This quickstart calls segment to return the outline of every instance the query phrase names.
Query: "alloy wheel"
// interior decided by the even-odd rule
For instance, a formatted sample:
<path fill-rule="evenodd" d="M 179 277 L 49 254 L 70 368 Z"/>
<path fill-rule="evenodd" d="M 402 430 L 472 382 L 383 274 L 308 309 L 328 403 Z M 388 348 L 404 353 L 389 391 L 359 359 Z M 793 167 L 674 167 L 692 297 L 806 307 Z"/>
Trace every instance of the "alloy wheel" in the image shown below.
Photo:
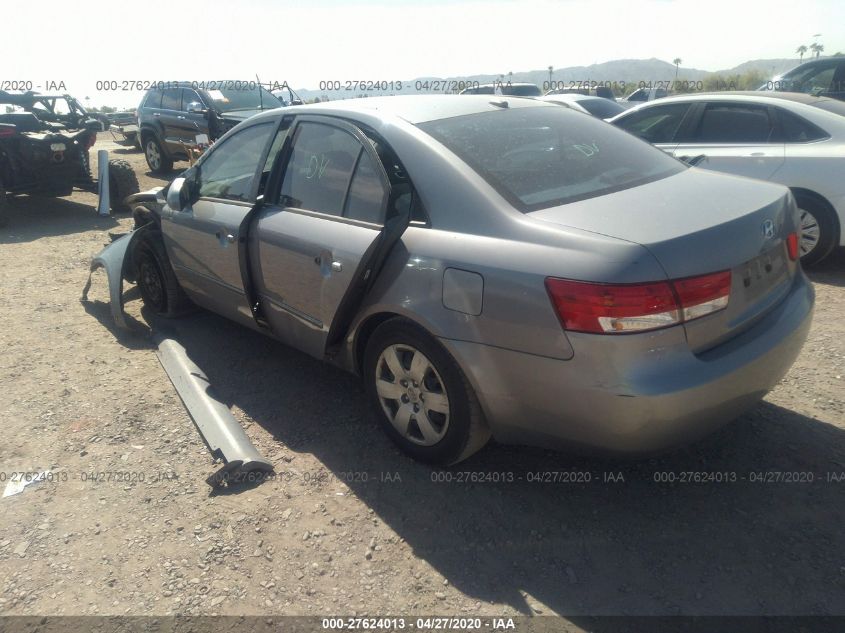
<path fill-rule="evenodd" d="M 431 446 L 443 439 L 449 426 L 450 414 L 449 400 L 441 377 L 429 359 L 414 347 L 404 344 L 393 344 L 384 349 L 377 360 L 375 373 L 376 389 L 382 409 L 391 423 L 405 439 L 422 446 Z"/>
<path fill-rule="evenodd" d="M 819 225 L 815 215 L 804 209 L 799 209 L 800 215 L 800 236 L 799 245 L 801 257 L 805 256 L 812 252 L 817 247 L 821 235 Z"/>
<path fill-rule="evenodd" d="M 158 170 L 161 166 L 161 156 L 158 147 L 154 141 L 150 140 L 147 144 L 146 152 L 146 156 L 148 163 L 153 170 Z"/>

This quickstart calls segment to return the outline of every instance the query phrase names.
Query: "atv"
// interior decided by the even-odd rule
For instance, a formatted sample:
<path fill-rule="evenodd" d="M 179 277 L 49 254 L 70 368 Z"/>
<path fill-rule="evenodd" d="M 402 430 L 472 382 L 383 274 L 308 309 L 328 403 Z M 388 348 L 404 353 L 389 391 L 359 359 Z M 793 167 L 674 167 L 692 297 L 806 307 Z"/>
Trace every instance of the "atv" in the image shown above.
<path fill-rule="evenodd" d="M 98 184 L 91 174 L 89 151 L 95 144 L 98 131 L 103 130 L 103 124 L 87 113 L 78 101 L 69 95 L 42 94 L 33 92 L 15 93 L 0 91 L 0 227 L 7 222 L 6 211 L 9 197 L 24 194 L 58 197 L 68 196 L 75 190 L 98 193 Z M 125 202 L 125 198 L 139 191 L 137 178 L 130 164 L 123 160 L 109 160 L 109 186 L 112 212 L 130 212 L 130 208 Z"/>

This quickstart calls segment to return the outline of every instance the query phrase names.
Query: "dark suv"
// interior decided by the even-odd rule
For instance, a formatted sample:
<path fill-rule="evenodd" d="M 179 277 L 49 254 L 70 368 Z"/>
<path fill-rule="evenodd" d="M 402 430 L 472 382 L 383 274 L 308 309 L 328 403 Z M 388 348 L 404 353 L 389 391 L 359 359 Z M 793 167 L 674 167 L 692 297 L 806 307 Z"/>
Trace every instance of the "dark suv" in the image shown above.
<path fill-rule="evenodd" d="M 759 90 L 771 90 L 787 92 L 798 92 L 837 99 L 845 101 L 845 56 L 829 57 L 810 60 L 783 74 L 775 77 L 762 86 Z"/>
<path fill-rule="evenodd" d="M 210 141 L 214 141 L 240 122 L 261 111 L 283 106 L 282 102 L 254 81 L 211 81 L 207 82 L 168 82 L 148 91 L 142 99 L 137 111 L 141 146 L 145 154 L 148 165 L 154 173 L 171 171 L 174 160 L 188 160 L 187 147 L 197 147 L 197 135 L 205 134 Z"/>

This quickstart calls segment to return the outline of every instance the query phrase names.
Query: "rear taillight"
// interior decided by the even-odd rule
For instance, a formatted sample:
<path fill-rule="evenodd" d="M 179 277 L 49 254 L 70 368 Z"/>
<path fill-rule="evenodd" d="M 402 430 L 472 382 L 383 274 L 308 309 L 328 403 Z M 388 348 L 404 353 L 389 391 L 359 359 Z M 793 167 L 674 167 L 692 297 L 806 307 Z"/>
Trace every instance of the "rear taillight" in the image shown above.
<path fill-rule="evenodd" d="M 790 260 L 794 261 L 798 260 L 799 256 L 799 241 L 797 233 L 793 232 L 788 235 L 786 241 L 788 255 Z"/>
<path fill-rule="evenodd" d="M 571 331 L 594 333 L 628 333 L 659 329 L 695 319 L 725 308 L 728 304 L 731 284 L 730 270 L 707 275 L 671 281 L 620 285 L 593 283 L 554 278 L 546 278 L 546 288 L 564 328 Z"/>
<path fill-rule="evenodd" d="M 15 127 L 0 127 L 0 138 L 4 138 L 14 136 L 17 132 Z"/>

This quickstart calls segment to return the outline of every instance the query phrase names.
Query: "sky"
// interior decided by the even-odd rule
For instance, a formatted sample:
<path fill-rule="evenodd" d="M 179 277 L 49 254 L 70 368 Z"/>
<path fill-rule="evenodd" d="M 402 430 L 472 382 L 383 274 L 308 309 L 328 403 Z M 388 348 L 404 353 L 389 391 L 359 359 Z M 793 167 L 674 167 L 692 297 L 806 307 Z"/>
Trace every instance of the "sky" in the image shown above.
<path fill-rule="evenodd" d="M 816 33 L 827 54 L 845 50 L 845 3 L 841 0 L 809 0 L 799 3 L 776 0 L 425 0 L 204 0 L 189 2 L 182 0 L 87 0 L 83 3 L 47 0 L 15 3 L 14 26 L 5 24 L 0 42 L 0 82 L 31 81 L 36 88 L 60 87 L 91 105 L 136 106 L 142 94 L 125 81 L 252 79 L 257 73 L 263 82 L 287 82 L 295 88 L 317 89 L 321 80 L 406 80 L 424 76 L 441 77 L 514 72 L 599 63 L 615 59 L 681 58 L 684 66 L 716 71 L 753 59 L 795 57 L 796 46 L 813 43 Z M 97 81 L 117 82 L 119 90 L 107 92 L 97 90 Z"/>

